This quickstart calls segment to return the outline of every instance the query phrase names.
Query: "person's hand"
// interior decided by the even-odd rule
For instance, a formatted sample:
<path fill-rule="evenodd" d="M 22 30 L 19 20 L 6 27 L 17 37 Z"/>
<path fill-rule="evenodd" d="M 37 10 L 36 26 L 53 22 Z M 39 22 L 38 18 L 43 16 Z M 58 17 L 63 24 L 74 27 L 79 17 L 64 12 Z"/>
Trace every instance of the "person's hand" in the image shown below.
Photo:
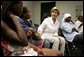
<path fill-rule="evenodd" d="M 27 33 L 27 36 L 31 36 L 32 34 L 31 30 L 30 32 L 29 30 Z"/>
<path fill-rule="evenodd" d="M 41 49 L 37 49 L 39 50 L 37 51 L 39 55 L 46 56 L 46 52 L 45 54 Z"/>
<path fill-rule="evenodd" d="M 82 25 L 83 27 L 83 23 L 81 23 L 79 27 L 78 26 L 78 30 Z"/>
<path fill-rule="evenodd" d="M 37 33 L 40 37 L 42 35 L 40 31 L 37 32 Z"/>
<path fill-rule="evenodd" d="M 36 32 L 36 30 L 32 28 L 29 28 L 29 32 L 30 31 L 34 33 Z"/>
<path fill-rule="evenodd" d="M 72 28 L 72 33 L 74 31 L 78 32 L 79 31 L 75 29 L 77 28 Z"/>
<path fill-rule="evenodd" d="M 35 29 L 31 28 L 30 27 L 28 33 L 27 31 L 27 36 L 31 36 L 36 32 Z"/>
<path fill-rule="evenodd" d="M 15 15 L 11 13 L 9 13 L 9 17 L 13 20 L 13 19 L 17 19 L 17 21 L 19 17 L 18 17 Z"/>
<path fill-rule="evenodd" d="M 35 35 L 37 40 L 42 40 L 40 35 L 36 32 Z"/>

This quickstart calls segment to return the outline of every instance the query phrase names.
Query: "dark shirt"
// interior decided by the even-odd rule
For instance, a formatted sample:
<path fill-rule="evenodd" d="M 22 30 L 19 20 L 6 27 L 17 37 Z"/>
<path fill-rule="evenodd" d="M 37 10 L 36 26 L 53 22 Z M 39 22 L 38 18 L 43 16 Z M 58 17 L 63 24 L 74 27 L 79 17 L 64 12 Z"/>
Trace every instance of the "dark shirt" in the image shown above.
<path fill-rule="evenodd" d="M 26 33 L 27 32 L 28 32 L 29 27 L 28 26 L 26 22 L 26 21 L 21 18 L 19 18 L 19 20 L 22 26 Z"/>
<path fill-rule="evenodd" d="M 32 22 L 33 21 L 30 20 L 26 21 L 26 22 L 28 26 L 28 27 L 32 27 Z"/>

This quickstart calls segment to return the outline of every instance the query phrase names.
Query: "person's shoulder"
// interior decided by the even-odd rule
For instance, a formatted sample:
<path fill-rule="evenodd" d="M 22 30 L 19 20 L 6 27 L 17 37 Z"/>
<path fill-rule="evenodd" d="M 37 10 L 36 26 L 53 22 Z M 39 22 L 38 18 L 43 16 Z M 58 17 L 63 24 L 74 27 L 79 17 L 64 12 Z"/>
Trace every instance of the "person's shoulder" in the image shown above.
<path fill-rule="evenodd" d="M 78 20 L 74 22 L 76 23 L 74 24 L 80 24 L 82 23 Z"/>
<path fill-rule="evenodd" d="M 62 25 L 65 26 L 69 24 L 68 22 L 63 22 Z"/>
<path fill-rule="evenodd" d="M 19 16 L 13 15 L 17 18 L 21 18 Z"/>
<path fill-rule="evenodd" d="M 52 19 L 51 17 L 44 18 L 46 19 L 44 20 L 48 21 Z"/>
<path fill-rule="evenodd" d="M 49 17 L 45 18 L 43 21 L 45 22 L 49 20 L 51 18 Z"/>

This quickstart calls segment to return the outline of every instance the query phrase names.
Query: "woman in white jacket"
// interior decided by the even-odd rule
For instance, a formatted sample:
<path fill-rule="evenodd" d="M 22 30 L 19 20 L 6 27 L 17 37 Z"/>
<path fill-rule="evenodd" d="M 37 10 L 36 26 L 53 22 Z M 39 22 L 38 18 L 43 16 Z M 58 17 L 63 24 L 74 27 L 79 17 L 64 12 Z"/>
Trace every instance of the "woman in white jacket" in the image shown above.
<path fill-rule="evenodd" d="M 62 37 L 58 36 L 58 35 L 59 21 L 58 23 L 57 18 L 57 17 L 59 14 L 59 10 L 55 7 L 53 7 L 50 12 L 51 13 L 51 17 L 45 18 L 41 25 L 38 27 L 38 33 L 41 35 L 42 39 L 46 40 L 44 39 L 46 39 L 51 43 L 53 43 L 52 47 L 53 49 L 57 49 L 58 50 L 60 48 L 60 50 L 64 55 L 65 45 L 65 39 Z M 60 45 L 60 47 L 58 46 Z"/>

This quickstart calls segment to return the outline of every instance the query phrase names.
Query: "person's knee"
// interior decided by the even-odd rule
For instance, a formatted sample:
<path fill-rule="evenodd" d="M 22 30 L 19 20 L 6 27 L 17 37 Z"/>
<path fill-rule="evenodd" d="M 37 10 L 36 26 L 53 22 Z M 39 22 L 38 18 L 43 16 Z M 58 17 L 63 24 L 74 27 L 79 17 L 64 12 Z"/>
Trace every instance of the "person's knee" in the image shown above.
<path fill-rule="evenodd" d="M 59 43 L 59 39 L 57 38 L 55 39 L 54 40 L 55 43 Z"/>
<path fill-rule="evenodd" d="M 64 44 L 65 43 L 65 39 L 62 37 L 60 37 L 61 43 Z"/>

